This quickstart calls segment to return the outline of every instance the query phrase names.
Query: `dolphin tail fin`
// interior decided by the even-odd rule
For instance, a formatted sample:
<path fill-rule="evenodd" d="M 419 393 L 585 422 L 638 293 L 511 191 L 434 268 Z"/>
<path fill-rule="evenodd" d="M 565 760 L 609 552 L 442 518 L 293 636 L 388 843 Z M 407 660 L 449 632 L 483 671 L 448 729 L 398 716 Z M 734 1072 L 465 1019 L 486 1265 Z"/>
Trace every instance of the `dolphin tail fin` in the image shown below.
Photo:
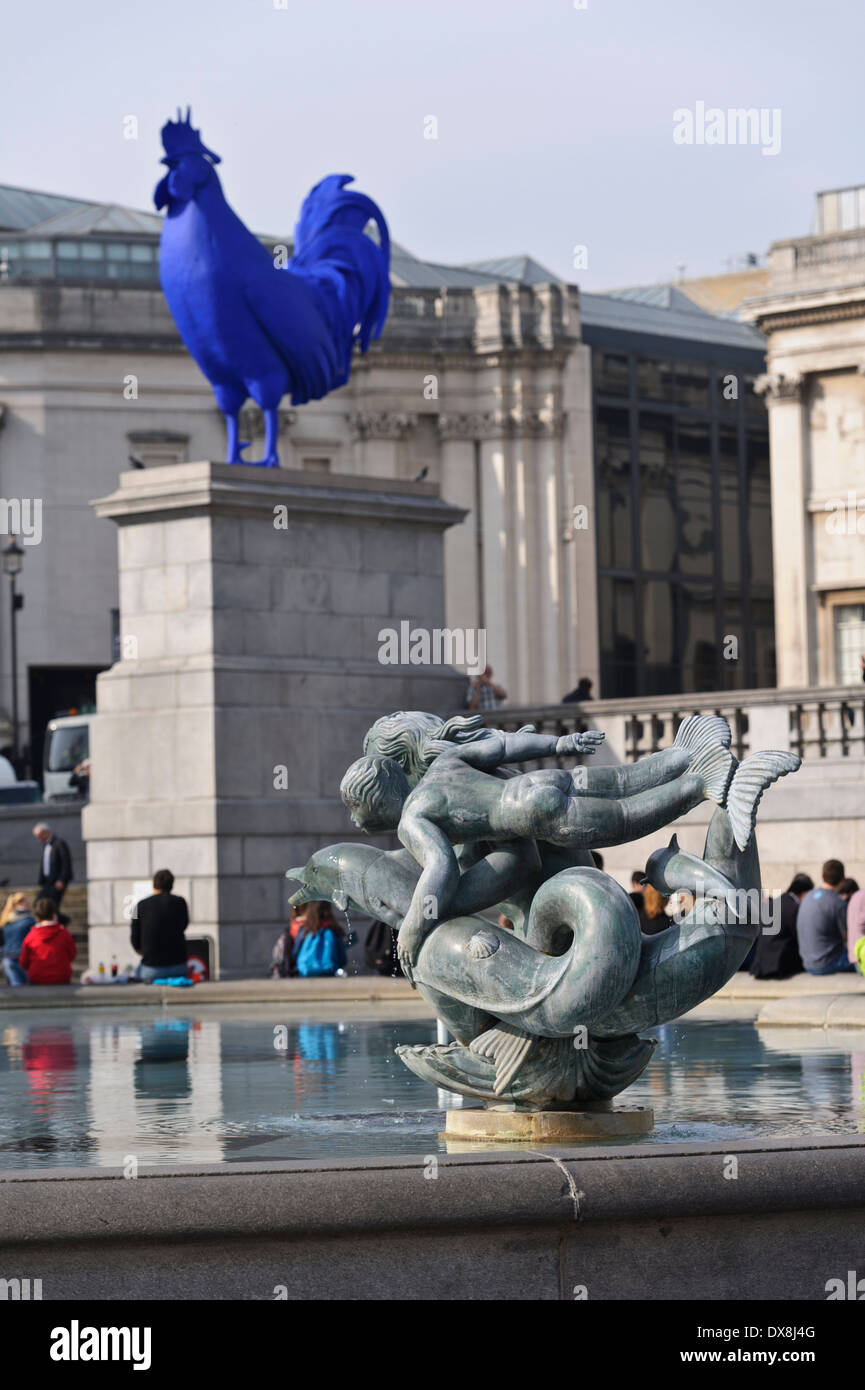
<path fill-rule="evenodd" d="M 508 1023 L 499 1023 L 469 1043 L 469 1050 L 480 1056 L 491 1059 L 495 1067 L 494 1093 L 499 1096 L 508 1089 L 526 1058 L 535 1039 Z"/>
<path fill-rule="evenodd" d="M 742 852 L 747 848 L 754 830 L 759 802 L 766 788 L 783 776 L 798 769 L 802 760 L 793 752 L 773 750 L 764 750 L 752 754 L 736 767 L 727 795 L 726 808 L 737 846 Z"/>
<path fill-rule="evenodd" d="M 633 1034 L 616 1037 L 604 1038 L 589 1035 L 587 1047 L 575 1051 L 577 1078 L 575 1100 L 609 1100 L 632 1084 L 647 1066 L 656 1045 L 656 1039 L 642 1039 Z"/>
<path fill-rule="evenodd" d="M 691 715 L 684 720 L 677 731 L 673 746 L 687 749 L 691 755 L 689 771 L 701 777 L 707 798 L 723 806 L 736 764 L 730 750 L 731 732 L 726 720 L 718 716 Z"/>

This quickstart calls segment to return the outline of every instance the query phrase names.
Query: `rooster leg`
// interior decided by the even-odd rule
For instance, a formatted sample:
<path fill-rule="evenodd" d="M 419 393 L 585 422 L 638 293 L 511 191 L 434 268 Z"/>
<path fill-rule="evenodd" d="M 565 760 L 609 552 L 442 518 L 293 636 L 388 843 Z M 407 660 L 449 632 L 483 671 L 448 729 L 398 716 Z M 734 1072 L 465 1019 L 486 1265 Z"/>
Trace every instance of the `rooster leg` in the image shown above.
<path fill-rule="evenodd" d="M 277 408 L 264 408 L 265 432 L 264 456 L 260 461 L 260 465 L 268 467 L 280 467 L 277 449 L 278 429 L 278 415 Z"/>
<path fill-rule="evenodd" d="M 225 412 L 225 418 L 227 435 L 226 442 L 227 464 L 239 464 L 244 462 L 242 458 L 242 451 L 248 444 L 238 442 L 238 414 Z"/>

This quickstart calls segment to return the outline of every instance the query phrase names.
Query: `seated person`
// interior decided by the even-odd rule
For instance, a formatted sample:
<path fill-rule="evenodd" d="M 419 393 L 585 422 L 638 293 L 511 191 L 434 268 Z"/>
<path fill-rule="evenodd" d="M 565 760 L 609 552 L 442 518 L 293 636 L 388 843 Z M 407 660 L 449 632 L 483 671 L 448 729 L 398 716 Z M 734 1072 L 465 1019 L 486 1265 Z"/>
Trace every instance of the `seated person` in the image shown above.
<path fill-rule="evenodd" d="M 24 938 L 19 955 L 19 964 L 26 973 L 30 985 L 48 985 L 67 984 L 71 981 L 72 963 L 76 954 L 76 945 L 70 933 L 57 919 L 57 904 L 51 899 L 43 897 L 37 900 L 34 909 L 36 923 Z"/>
<path fill-rule="evenodd" d="M 814 887 L 813 880 L 806 874 L 797 872 L 786 891 L 774 904 L 773 927 L 777 925 L 777 930 L 771 931 L 762 929 L 756 940 L 751 960 L 748 967 L 755 978 L 769 978 L 784 979 L 800 973 L 803 969 L 797 938 L 797 918 L 801 901 Z"/>
<path fill-rule="evenodd" d="M 185 899 L 172 893 L 174 877 L 170 870 L 160 869 L 153 876 L 153 895 L 137 903 L 131 927 L 131 945 L 142 958 L 135 977 L 148 983 L 164 979 L 188 976 L 187 951 L 184 933 L 189 923 L 188 907 Z"/>
<path fill-rule="evenodd" d="M 833 858 L 823 863 L 821 884 L 804 895 L 800 903 L 796 924 L 798 943 L 805 970 L 812 975 L 826 975 L 853 971 L 855 967 L 848 954 L 847 922 L 847 904 L 837 891 L 845 876 L 843 863 Z"/>
<path fill-rule="evenodd" d="M 14 893 L 8 898 L 0 918 L 0 927 L 3 931 L 3 968 L 9 983 L 13 987 L 24 986 L 28 984 L 27 974 L 20 964 L 19 956 L 24 939 L 35 924 L 36 920 L 31 911 L 28 897 L 21 893 Z"/>

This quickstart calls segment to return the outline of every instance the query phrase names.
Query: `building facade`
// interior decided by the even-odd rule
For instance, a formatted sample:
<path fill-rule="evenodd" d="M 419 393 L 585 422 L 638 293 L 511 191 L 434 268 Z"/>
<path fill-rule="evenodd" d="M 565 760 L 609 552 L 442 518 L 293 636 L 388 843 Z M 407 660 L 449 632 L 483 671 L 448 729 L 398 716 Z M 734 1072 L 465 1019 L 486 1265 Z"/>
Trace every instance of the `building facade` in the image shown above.
<path fill-rule="evenodd" d="M 281 458 L 286 469 L 406 480 L 422 476 L 468 514 L 445 538 L 446 615 L 450 628 L 485 630 L 487 656 L 513 704 L 549 703 L 587 677 L 607 696 L 771 684 L 774 673 L 765 405 L 751 387 L 764 368 L 762 336 L 755 330 L 678 292 L 583 296 L 526 257 L 451 268 L 421 261 L 398 247 L 393 251 L 393 301 L 383 337 L 355 364 L 350 384 L 320 402 L 282 411 Z M 119 658 L 116 536 L 89 505 L 115 488 L 120 471 L 223 456 L 223 425 L 209 387 L 181 345 L 158 285 L 158 216 L 13 189 L 0 189 L 0 493 L 13 532 L 14 504 L 41 504 L 40 544 L 25 544 L 19 623 L 19 704 L 37 776 L 44 723 L 56 710 L 92 700 L 96 673 Z M 9 612 L 0 604 L 0 715 L 11 709 Z M 261 452 L 261 419 L 250 405 L 242 420 L 251 458 Z"/>
<path fill-rule="evenodd" d="M 767 370 L 759 384 L 769 408 L 772 467 L 772 501 L 779 686 L 786 687 L 852 685 L 861 681 L 860 657 L 865 651 L 865 187 L 832 190 L 818 195 L 814 234 L 775 243 L 770 250 L 768 291 L 745 306 L 749 317 L 767 337 Z"/>

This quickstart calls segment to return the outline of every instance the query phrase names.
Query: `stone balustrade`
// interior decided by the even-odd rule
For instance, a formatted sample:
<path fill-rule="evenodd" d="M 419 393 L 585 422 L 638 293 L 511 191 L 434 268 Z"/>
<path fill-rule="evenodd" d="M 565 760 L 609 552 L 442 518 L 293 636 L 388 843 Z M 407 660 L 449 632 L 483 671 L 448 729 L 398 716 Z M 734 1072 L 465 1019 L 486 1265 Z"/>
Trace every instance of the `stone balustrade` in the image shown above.
<path fill-rule="evenodd" d="M 798 238 L 777 242 L 772 247 L 769 254 L 770 285 L 773 292 L 816 289 L 829 284 L 842 284 L 861 274 L 865 261 L 865 233 L 861 228 L 848 231 Z"/>
<path fill-rule="evenodd" d="M 618 761 L 634 761 L 671 744 L 681 721 L 691 713 L 722 715 L 732 727 L 732 750 L 740 760 L 756 749 L 769 747 L 793 749 L 808 762 L 817 759 L 865 759 L 865 685 L 785 690 L 763 689 L 596 701 L 535 707 L 503 707 L 495 713 L 495 724 L 510 731 L 530 722 L 543 732 L 564 733 L 596 726 L 606 731 L 608 747 Z"/>
<path fill-rule="evenodd" d="M 728 720 L 732 733 L 732 750 L 739 760 L 762 748 L 792 749 L 803 758 L 802 770 L 769 788 L 760 804 L 759 841 L 764 888 L 773 893 L 784 890 L 795 872 L 805 870 L 815 877 L 823 860 L 834 855 L 860 883 L 865 881 L 865 686 L 849 686 L 729 691 L 533 707 L 504 707 L 486 715 L 489 723 L 511 731 L 531 722 L 540 731 L 561 734 L 593 726 L 607 734 L 603 747 L 585 763 L 590 767 L 634 761 L 671 744 L 681 721 L 690 713 L 719 714 Z M 632 870 L 643 864 L 669 835 L 604 849 L 605 868 L 627 888 Z M 707 802 L 674 825 L 682 847 L 700 854 L 712 809 Z M 568 757 L 561 764 L 573 768 L 574 760 Z"/>

